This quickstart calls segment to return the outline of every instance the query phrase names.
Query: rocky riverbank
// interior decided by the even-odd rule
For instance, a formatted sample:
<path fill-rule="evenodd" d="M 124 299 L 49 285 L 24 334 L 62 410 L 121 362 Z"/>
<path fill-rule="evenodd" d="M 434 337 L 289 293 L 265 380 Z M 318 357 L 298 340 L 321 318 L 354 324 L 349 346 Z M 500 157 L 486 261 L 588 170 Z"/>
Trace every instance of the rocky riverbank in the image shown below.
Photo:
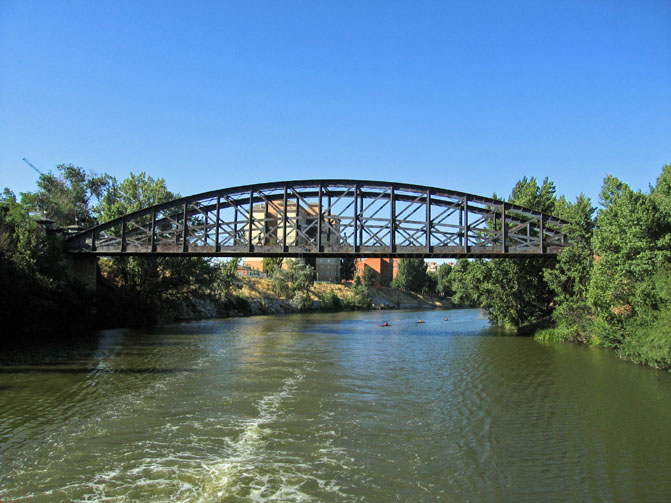
<path fill-rule="evenodd" d="M 269 280 L 261 278 L 245 278 L 241 288 L 233 295 L 228 295 L 224 300 L 213 297 L 198 297 L 188 296 L 167 300 L 159 309 L 159 319 L 160 323 L 222 317 L 232 317 L 294 313 L 299 311 L 288 299 L 277 296 L 272 291 Z M 383 287 L 371 287 L 367 289 L 372 301 L 371 310 L 394 309 L 425 309 L 454 307 L 450 299 L 434 296 L 425 296 Z M 346 310 L 346 299 L 351 293 L 350 286 L 342 284 L 318 283 L 312 286 L 308 292 L 313 304 L 306 312 L 316 312 L 333 310 L 332 306 L 325 307 L 321 301 L 326 294 L 335 294 L 340 301 L 340 310 Z"/>

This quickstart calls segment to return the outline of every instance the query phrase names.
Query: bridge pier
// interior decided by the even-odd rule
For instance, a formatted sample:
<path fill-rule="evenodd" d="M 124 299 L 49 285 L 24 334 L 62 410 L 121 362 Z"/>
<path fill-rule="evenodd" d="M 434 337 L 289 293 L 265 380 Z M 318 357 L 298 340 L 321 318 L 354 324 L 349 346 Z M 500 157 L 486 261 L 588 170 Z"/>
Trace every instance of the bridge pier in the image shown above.
<path fill-rule="evenodd" d="M 98 259 L 96 255 L 78 254 L 68 254 L 68 277 L 74 282 L 82 284 L 87 290 L 93 293 L 96 291 L 97 278 L 98 274 Z"/>

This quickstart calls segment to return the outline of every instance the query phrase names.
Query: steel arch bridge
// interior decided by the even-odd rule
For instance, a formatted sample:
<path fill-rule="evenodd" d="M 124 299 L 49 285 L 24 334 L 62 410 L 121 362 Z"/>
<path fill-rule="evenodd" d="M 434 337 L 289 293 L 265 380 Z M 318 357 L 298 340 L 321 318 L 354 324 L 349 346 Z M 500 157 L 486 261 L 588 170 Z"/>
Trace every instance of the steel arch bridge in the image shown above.
<path fill-rule="evenodd" d="M 441 188 L 390 182 L 337 179 L 290 181 L 256 184 L 222 189 L 185 197 L 137 211 L 86 230 L 67 239 L 66 246 L 70 253 L 98 256 L 135 255 L 305 257 L 541 257 L 554 256 L 569 245 L 565 231 L 566 222 L 546 214 L 494 199 Z"/>

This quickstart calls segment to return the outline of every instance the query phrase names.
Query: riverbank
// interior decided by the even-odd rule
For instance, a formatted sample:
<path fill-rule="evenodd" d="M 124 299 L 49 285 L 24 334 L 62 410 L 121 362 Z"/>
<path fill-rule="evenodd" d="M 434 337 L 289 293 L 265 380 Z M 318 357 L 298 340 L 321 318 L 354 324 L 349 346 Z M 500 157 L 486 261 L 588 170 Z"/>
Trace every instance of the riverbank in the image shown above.
<path fill-rule="evenodd" d="M 405 292 L 387 287 L 368 287 L 367 291 L 371 301 L 369 309 L 362 309 L 349 300 L 353 297 L 353 289 L 347 284 L 316 283 L 309 288 L 308 293 L 311 303 L 307 308 L 299 309 L 292 302 L 290 298 L 276 295 L 272 289 L 270 280 L 263 278 L 243 278 L 238 290 L 222 299 L 213 296 L 197 297 L 190 295 L 173 299 L 166 299 L 158 309 L 157 320 L 159 324 L 172 322 L 223 317 L 234 317 L 305 312 L 401 309 L 442 309 L 455 307 L 449 298 Z"/>
<path fill-rule="evenodd" d="M 651 367 L 660 370 L 671 371 L 671 331 L 666 325 L 655 331 L 653 327 L 640 327 L 628 334 L 621 345 L 617 347 L 607 347 L 602 338 L 588 332 L 581 332 L 563 327 L 553 326 L 539 329 L 533 334 L 535 339 L 541 342 L 554 342 L 571 343 L 605 348 L 614 351 L 617 356 L 625 361 Z"/>

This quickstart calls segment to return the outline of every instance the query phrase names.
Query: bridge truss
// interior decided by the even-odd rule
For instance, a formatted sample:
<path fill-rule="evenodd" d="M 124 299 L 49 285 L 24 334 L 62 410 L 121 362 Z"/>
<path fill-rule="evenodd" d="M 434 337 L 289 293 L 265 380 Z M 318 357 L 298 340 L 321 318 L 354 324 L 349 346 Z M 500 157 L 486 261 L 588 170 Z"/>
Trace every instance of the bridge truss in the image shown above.
<path fill-rule="evenodd" d="M 566 222 L 542 213 L 494 199 L 440 188 L 389 182 L 349 180 L 306 180 L 257 184 L 223 189 L 185 197 L 134 212 L 76 234 L 67 240 L 68 250 L 73 253 L 103 256 L 130 255 L 336 257 L 520 257 L 553 256 L 569 244 L 564 229 Z"/>

